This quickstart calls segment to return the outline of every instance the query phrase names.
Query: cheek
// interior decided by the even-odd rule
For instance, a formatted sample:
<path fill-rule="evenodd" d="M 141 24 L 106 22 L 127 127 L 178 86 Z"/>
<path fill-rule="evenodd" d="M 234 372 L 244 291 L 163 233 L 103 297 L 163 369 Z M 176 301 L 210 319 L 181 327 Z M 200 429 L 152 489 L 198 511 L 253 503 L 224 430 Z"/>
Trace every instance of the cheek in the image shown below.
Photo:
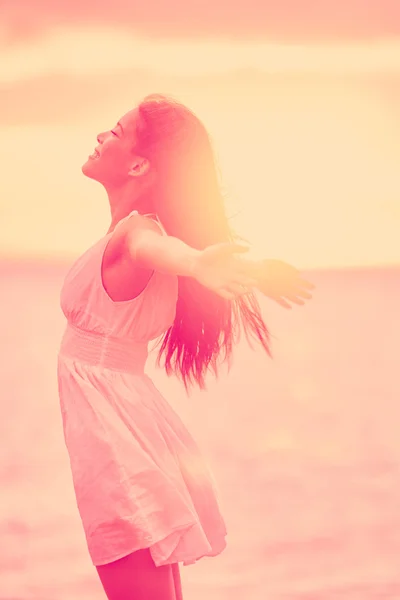
<path fill-rule="evenodd" d="M 100 158 L 102 170 L 108 174 L 112 178 L 116 178 L 121 179 L 128 174 L 129 167 L 129 163 L 127 159 L 126 154 L 119 149 L 115 147 L 110 147 L 105 150 Z"/>

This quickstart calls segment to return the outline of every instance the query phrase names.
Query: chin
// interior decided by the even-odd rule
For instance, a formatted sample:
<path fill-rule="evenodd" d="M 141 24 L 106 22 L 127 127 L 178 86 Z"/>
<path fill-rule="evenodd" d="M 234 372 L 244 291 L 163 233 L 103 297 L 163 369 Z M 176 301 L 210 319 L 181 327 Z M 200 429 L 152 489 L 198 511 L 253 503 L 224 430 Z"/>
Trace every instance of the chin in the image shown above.
<path fill-rule="evenodd" d="M 93 171 L 92 166 L 92 162 L 89 158 L 82 166 L 81 169 L 82 173 L 86 176 L 93 179 L 96 179 L 96 177 Z"/>

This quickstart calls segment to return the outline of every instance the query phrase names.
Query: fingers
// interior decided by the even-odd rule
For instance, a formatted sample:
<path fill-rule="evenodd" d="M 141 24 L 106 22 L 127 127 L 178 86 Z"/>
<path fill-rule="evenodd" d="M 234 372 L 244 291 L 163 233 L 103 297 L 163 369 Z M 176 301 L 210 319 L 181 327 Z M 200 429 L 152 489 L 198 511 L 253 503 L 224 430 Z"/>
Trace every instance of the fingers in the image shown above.
<path fill-rule="evenodd" d="M 292 306 L 282 298 L 274 298 L 275 301 L 281 306 L 287 309 L 292 309 Z"/>
<path fill-rule="evenodd" d="M 289 301 L 302 307 L 305 303 L 305 301 L 299 298 L 300 293 L 293 294 L 289 294 L 285 293 L 284 296 L 270 296 L 272 300 L 276 301 L 278 304 L 285 308 L 292 308 L 292 306 L 283 298 L 285 298 Z M 312 298 L 312 296 L 308 294 L 305 295 L 309 297 L 310 298 Z"/>
<path fill-rule="evenodd" d="M 299 279 L 298 282 L 299 286 L 310 290 L 315 289 L 315 285 L 308 281 L 303 279 Z"/>
<path fill-rule="evenodd" d="M 303 305 L 306 303 L 302 300 L 301 300 L 295 296 L 290 295 L 286 295 L 286 298 L 292 302 L 298 305 Z"/>
<path fill-rule="evenodd" d="M 312 299 L 312 295 L 307 292 L 301 291 L 297 291 L 296 294 L 301 297 L 305 299 Z"/>

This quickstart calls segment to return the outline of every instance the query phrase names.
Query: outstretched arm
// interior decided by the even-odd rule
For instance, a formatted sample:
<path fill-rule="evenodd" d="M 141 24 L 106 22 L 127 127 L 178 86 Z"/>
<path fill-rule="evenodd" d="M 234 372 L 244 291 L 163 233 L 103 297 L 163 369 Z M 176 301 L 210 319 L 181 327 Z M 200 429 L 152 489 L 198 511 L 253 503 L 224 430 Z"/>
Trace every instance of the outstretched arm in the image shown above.
<path fill-rule="evenodd" d="M 243 264 L 234 257 L 235 254 L 246 252 L 248 248 L 232 243 L 226 243 L 213 245 L 201 251 L 194 249 L 179 239 L 172 236 L 163 236 L 155 223 L 148 219 L 138 216 L 130 218 L 130 223 L 125 238 L 125 253 L 134 264 L 141 268 L 155 270 L 167 274 L 191 277 L 224 298 L 231 299 L 246 293 L 249 288 L 257 285 L 257 281 L 249 275 L 247 268 L 243 268 Z"/>
<path fill-rule="evenodd" d="M 292 308 L 288 301 L 301 305 L 304 304 L 304 300 L 312 297 L 309 291 L 313 289 L 314 285 L 301 278 L 298 270 L 282 261 L 266 259 L 262 260 L 251 260 L 246 257 L 247 247 L 232 243 L 227 243 L 212 245 L 201 251 L 194 249 L 177 238 L 170 236 L 163 236 L 158 227 L 153 221 L 138 216 L 135 220 L 136 224 L 129 229 L 127 236 L 127 250 L 130 258 L 137 266 L 169 274 L 192 277 L 200 283 L 226 299 L 233 299 L 246 293 L 252 288 L 256 288 L 264 295 L 286 308 Z"/>

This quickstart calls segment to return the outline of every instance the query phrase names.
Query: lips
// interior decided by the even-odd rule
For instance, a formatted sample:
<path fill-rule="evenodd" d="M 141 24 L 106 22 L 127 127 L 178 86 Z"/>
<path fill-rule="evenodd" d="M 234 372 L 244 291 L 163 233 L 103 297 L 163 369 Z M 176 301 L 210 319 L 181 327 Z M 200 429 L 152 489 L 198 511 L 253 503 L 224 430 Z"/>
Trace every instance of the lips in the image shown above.
<path fill-rule="evenodd" d="M 100 152 L 99 154 L 98 150 L 95 150 L 92 155 L 89 156 L 90 159 L 94 160 L 99 158 L 100 156 Z"/>

